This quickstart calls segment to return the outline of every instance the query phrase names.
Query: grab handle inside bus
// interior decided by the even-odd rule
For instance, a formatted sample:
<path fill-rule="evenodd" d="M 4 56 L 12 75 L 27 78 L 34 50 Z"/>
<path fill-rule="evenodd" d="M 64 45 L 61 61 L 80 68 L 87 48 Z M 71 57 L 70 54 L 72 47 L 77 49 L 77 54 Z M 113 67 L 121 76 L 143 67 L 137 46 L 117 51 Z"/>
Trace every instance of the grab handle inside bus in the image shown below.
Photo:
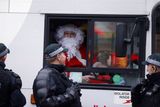
<path fill-rule="evenodd" d="M 117 57 L 125 57 L 127 52 L 127 43 L 123 40 L 125 40 L 126 37 L 127 39 L 127 24 L 123 23 L 117 23 L 116 28 L 116 39 L 115 44 L 116 42 L 115 46 L 116 44 L 115 48 L 115 52 Z"/>

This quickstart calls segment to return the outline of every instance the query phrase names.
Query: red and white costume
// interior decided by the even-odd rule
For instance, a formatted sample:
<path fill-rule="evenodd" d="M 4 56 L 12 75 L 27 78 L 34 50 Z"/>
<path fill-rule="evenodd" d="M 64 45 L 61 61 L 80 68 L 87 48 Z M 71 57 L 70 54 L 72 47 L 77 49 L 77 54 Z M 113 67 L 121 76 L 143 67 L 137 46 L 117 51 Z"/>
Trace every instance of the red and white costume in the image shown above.
<path fill-rule="evenodd" d="M 67 67 L 82 67 L 86 66 L 86 46 L 82 45 L 82 44 L 84 40 L 84 34 L 80 29 L 73 25 L 65 25 L 63 26 L 62 26 L 58 29 L 57 30 L 56 38 L 58 43 L 62 45 L 63 47 L 68 49 L 68 52 L 66 54 L 67 57 L 66 64 Z M 65 36 L 65 32 L 74 32 L 75 36 L 76 37 L 67 37 Z"/>
<path fill-rule="evenodd" d="M 83 32 L 80 29 L 73 25 L 66 25 L 59 27 L 59 29 L 57 29 L 57 31 L 56 36 L 55 34 L 58 43 L 62 45 L 62 47 L 67 48 L 68 50 L 66 54 L 67 57 L 66 64 L 67 67 L 85 67 L 86 65 L 86 46 L 83 44 L 84 40 L 84 36 L 85 36 Z M 82 77 L 85 81 L 93 83 L 92 82 L 90 79 L 90 78 L 94 78 L 94 76 L 92 75 L 86 75 Z M 105 79 L 109 80 L 110 78 L 110 76 L 108 75 L 105 76 L 105 78 L 102 78 L 102 77 L 100 74 L 98 78 L 104 79 L 105 81 Z M 95 59 L 94 57 L 93 62 L 96 62 L 96 58 Z M 72 74 L 74 74 L 73 71 Z"/>

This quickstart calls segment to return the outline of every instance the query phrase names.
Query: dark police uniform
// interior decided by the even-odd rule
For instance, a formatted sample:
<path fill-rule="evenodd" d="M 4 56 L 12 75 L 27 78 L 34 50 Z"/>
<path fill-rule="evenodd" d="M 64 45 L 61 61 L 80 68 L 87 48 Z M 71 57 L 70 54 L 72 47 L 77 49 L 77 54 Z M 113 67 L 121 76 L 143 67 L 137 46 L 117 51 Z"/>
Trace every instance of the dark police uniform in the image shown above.
<path fill-rule="evenodd" d="M 81 96 L 80 91 L 80 89 L 77 83 L 74 83 L 67 78 L 64 73 L 65 67 L 64 65 L 49 64 L 40 70 L 35 80 L 34 79 L 33 89 L 33 93 L 35 97 L 37 107 L 81 107 L 80 96 Z M 48 52 L 51 53 L 54 51 L 59 52 L 63 51 L 61 46 L 59 45 L 51 45 L 51 47 Z M 56 50 L 52 50 L 52 47 L 53 49 L 57 49 Z M 53 53 L 54 55 L 58 53 Z M 58 50 L 60 51 L 55 51 Z M 53 51 L 49 51 L 51 50 Z"/>
<path fill-rule="evenodd" d="M 22 83 L 20 77 L 15 73 L 10 70 L 6 69 L 5 68 L 5 63 L 1 61 L 0 62 L 0 107 L 23 107 L 25 105 L 26 101 L 25 97 L 24 96 L 21 92 L 20 89 L 22 85 Z M 4 44 L 0 43 L 0 58 L 3 58 L 8 52 L 9 54 L 9 49 L 7 49 L 7 48 Z"/>
<path fill-rule="evenodd" d="M 137 85 L 132 91 L 132 103 L 133 107 L 160 107 L 160 73 L 155 73 L 151 75 L 147 75 L 147 79 L 142 82 L 142 83 Z"/>
<path fill-rule="evenodd" d="M 147 75 L 147 79 L 143 80 L 142 82 L 132 89 L 131 94 L 132 103 L 132 107 L 160 107 L 160 72 L 156 72 L 156 73 L 149 74 Z M 160 66 L 160 54 L 154 54 L 150 56 L 149 56 L 147 60 L 143 63 L 146 64 L 152 64 L 158 66 Z"/>
<path fill-rule="evenodd" d="M 20 89 L 22 85 L 21 80 L 19 76 L 13 72 L 7 69 L 3 69 L 5 68 L 5 64 L 2 62 L 0 62 L 0 107 L 21 107 L 25 105 L 26 101 L 24 96 L 21 92 Z"/>

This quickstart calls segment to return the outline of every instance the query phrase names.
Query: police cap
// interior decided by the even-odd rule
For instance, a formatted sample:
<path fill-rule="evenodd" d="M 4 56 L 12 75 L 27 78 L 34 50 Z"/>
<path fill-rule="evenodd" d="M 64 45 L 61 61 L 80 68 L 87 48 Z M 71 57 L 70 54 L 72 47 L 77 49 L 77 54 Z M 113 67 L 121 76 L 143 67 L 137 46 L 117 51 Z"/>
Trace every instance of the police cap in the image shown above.
<path fill-rule="evenodd" d="M 10 52 L 8 48 L 2 43 L 0 43 L 0 57 L 4 56 Z"/>
<path fill-rule="evenodd" d="M 45 48 L 44 55 L 45 53 L 45 58 L 48 59 L 53 57 L 62 52 L 66 52 L 68 50 L 64 48 L 59 44 L 53 43 L 49 45 Z"/>
<path fill-rule="evenodd" d="M 146 61 L 142 62 L 143 66 L 144 65 L 152 64 L 160 67 L 160 54 L 159 53 L 155 53 L 149 56 L 148 57 Z"/>

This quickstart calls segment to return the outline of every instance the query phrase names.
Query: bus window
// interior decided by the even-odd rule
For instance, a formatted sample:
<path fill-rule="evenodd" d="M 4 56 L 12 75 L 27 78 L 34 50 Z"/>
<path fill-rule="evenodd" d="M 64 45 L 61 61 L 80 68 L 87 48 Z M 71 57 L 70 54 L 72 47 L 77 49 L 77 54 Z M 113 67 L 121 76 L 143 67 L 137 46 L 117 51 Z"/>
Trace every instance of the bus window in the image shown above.
<path fill-rule="evenodd" d="M 117 31 L 118 28 L 117 28 L 120 23 L 118 22 L 100 22 L 96 21 L 94 24 L 94 58 L 96 55 L 98 62 L 94 63 L 93 62 L 93 67 L 95 67 L 99 68 L 104 67 L 109 68 L 107 67 L 114 68 L 131 68 L 136 69 L 138 68 L 139 50 L 139 36 L 133 36 L 133 38 L 132 43 L 129 43 L 125 42 L 125 39 L 130 38 L 131 38 L 131 33 L 134 25 L 132 24 L 134 23 L 127 23 L 125 24 L 126 28 L 125 27 L 126 31 L 122 29 L 119 30 L 123 30 L 123 32 L 119 34 Z M 118 48 L 117 50 L 122 51 L 124 50 L 126 53 L 125 55 L 121 56 L 120 54 L 123 52 L 117 52 L 116 53 L 116 48 Z M 124 39 L 122 40 L 120 41 L 119 39 Z M 124 44 L 125 46 L 120 46 Z M 124 52 L 122 53 L 124 54 Z"/>
<path fill-rule="evenodd" d="M 66 62 L 66 66 L 69 68 L 82 68 L 86 67 L 87 63 L 86 55 L 87 49 L 86 50 L 87 45 L 86 41 L 87 37 L 87 20 L 81 19 L 73 19 L 75 20 L 69 19 L 65 19 L 65 21 L 62 17 L 62 19 L 56 18 L 57 19 L 52 19 L 50 20 L 49 33 L 49 37 L 47 41 L 47 43 L 51 43 L 55 42 L 60 44 L 65 48 L 69 50 L 65 53 L 65 54 L 67 58 Z"/>
<path fill-rule="evenodd" d="M 141 65 L 141 61 L 143 61 L 145 57 L 145 50 L 144 52 L 146 30 L 145 29 L 145 20 L 143 20 L 143 17 L 137 16 L 132 16 L 124 18 L 119 16 L 113 17 L 113 18 L 105 16 L 91 15 L 92 16 L 86 15 L 83 16 L 79 15 L 46 15 L 46 22 L 44 42 L 44 47 L 51 43 L 59 43 L 66 48 L 70 50 L 66 54 L 67 58 L 66 67 L 66 75 L 74 81 L 81 83 L 86 86 L 89 85 L 95 85 L 100 84 L 111 85 L 130 86 L 138 83 L 141 77 L 145 67 Z M 47 64 L 44 59 L 44 65 Z M 78 41 L 74 41 L 75 38 Z"/>

